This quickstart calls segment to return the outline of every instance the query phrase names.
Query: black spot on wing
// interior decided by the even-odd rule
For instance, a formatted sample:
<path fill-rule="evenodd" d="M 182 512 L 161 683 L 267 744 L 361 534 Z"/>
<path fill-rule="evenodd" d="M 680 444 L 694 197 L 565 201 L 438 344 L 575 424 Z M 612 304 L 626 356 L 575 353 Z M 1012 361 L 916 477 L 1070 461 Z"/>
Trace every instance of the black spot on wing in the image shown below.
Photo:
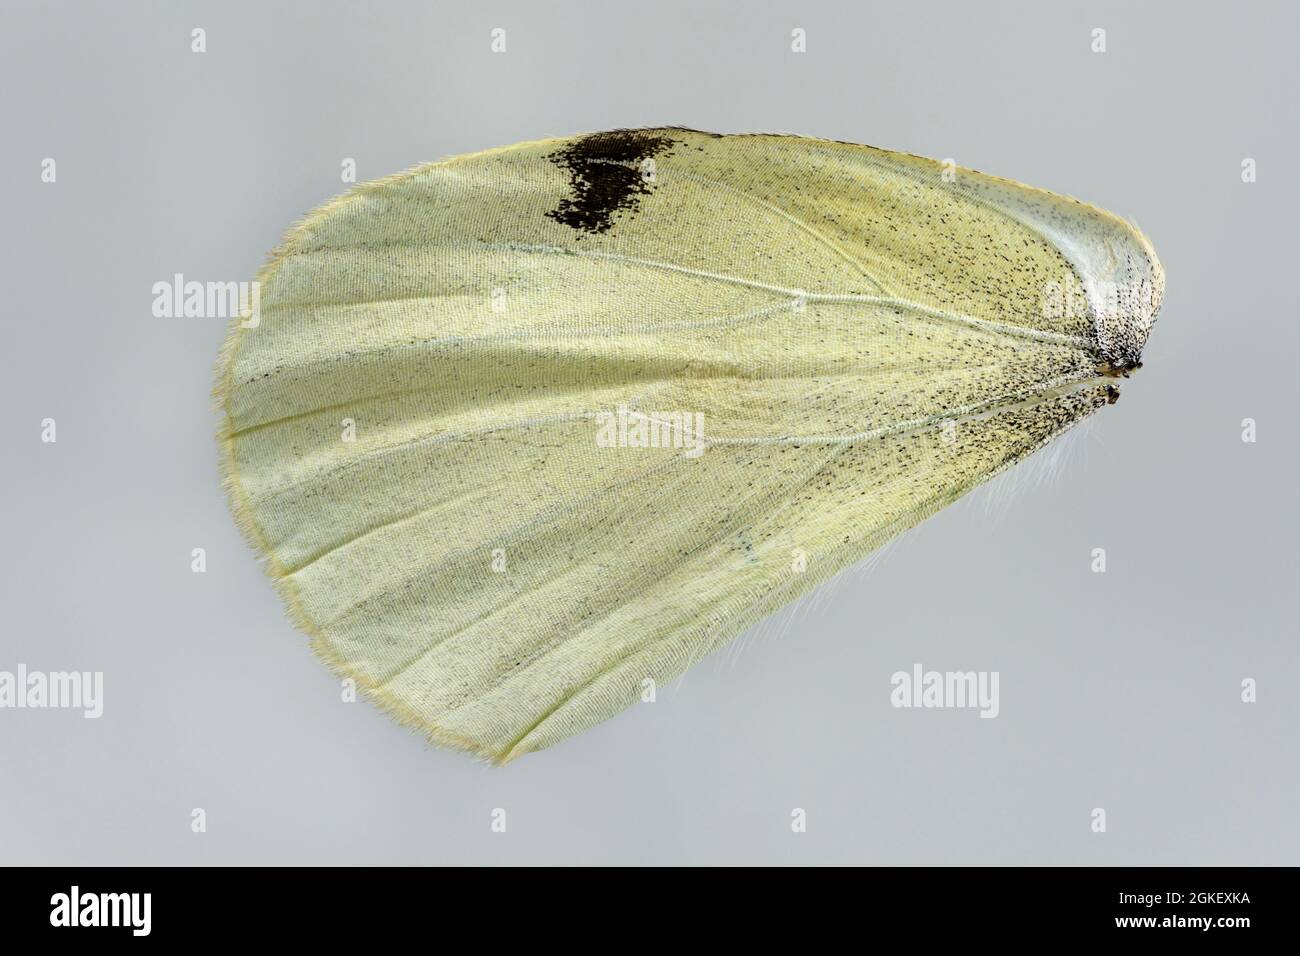
<path fill-rule="evenodd" d="M 596 234 L 606 232 L 614 225 L 616 212 L 634 213 L 642 196 L 651 192 L 653 180 L 644 173 L 643 162 L 668 150 L 676 141 L 661 129 L 607 131 L 586 136 L 547 157 L 569 173 L 571 194 L 546 216 L 581 232 Z"/>

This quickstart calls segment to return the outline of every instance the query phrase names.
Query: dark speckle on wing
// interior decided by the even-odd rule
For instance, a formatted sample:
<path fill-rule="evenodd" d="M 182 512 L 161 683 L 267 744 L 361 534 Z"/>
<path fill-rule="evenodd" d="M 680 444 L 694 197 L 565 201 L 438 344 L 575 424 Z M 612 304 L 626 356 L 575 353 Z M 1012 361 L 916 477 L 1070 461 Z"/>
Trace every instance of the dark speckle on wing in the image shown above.
<path fill-rule="evenodd" d="M 549 159 L 569 173 L 571 194 L 546 216 L 581 232 L 594 234 L 607 232 L 615 223 L 615 214 L 621 211 L 634 213 L 641 197 L 651 191 L 653 181 L 643 174 L 643 161 L 662 153 L 677 142 L 660 130 L 617 130 L 587 135 L 551 155 Z"/>

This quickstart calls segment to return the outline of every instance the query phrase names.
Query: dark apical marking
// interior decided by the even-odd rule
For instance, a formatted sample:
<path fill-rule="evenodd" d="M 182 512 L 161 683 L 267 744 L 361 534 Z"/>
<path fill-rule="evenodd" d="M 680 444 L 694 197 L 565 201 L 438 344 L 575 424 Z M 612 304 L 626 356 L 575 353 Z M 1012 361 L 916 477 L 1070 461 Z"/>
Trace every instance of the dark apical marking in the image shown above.
<path fill-rule="evenodd" d="M 645 129 L 641 130 L 617 130 L 587 135 L 547 158 L 569 173 L 571 195 L 562 200 L 557 208 L 545 215 L 580 232 L 595 234 L 607 232 L 614 224 L 614 215 L 621 211 L 634 213 L 642 196 L 651 193 L 653 182 L 643 174 L 643 162 L 668 150 L 676 141 L 662 130 Z"/>

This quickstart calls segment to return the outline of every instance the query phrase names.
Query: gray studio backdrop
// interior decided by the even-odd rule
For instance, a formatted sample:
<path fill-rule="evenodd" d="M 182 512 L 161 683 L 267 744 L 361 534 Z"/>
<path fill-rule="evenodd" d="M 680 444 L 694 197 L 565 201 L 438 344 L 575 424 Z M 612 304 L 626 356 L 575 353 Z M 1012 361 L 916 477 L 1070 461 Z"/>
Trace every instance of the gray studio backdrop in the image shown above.
<path fill-rule="evenodd" d="M 0 709 L 0 864 L 485 863 L 1300 864 L 1296 618 L 1297 410 L 1297 6 L 1287 3 L 660 3 L 5 3 L 0 43 L 3 318 L 0 670 L 103 672 L 103 716 L 90 720 L 74 709 Z M 919 527 L 885 552 L 613 721 L 501 770 L 431 747 L 363 702 L 349 703 L 295 630 L 231 520 L 218 482 L 209 391 L 223 320 L 154 318 L 152 285 L 178 273 L 201 280 L 248 280 L 291 222 L 342 190 L 340 163 L 353 157 L 362 181 L 461 152 L 565 133 L 651 124 L 806 133 L 930 155 L 1085 198 L 1133 219 L 1152 237 L 1168 272 L 1168 295 L 1140 371 L 1119 403 L 1065 443 Z M 914 667 L 999 672 L 1000 714 L 891 707 L 891 674 Z M 491 52 L 493 28 L 506 30 L 506 52 Z M 1093 549 L 1106 549 L 1107 572 L 1093 573 Z M 806 30 L 806 53 L 792 51 L 792 30 Z M 205 548 L 206 573 L 192 571 L 193 549 Z M 193 29 L 205 30 L 206 53 L 192 52 Z"/>

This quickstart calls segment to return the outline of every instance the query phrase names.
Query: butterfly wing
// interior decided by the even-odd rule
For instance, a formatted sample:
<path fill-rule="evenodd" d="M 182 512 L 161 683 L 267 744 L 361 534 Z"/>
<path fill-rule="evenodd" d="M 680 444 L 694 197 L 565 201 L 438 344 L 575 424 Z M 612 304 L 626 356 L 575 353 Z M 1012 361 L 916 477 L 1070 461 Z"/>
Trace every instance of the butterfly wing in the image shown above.
<path fill-rule="evenodd" d="M 391 712 L 442 742 L 500 761 L 547 746 L 613 715 L 754 623 L 1020 459 L 1114 398 L 1111 374 L 1136 362 L 1163 289 L 1160 268 L 1141 233 L 1094 207 L 940 163 L 864 147 L 784 136 L 725 136 L 665 129 L 614 132 L 524 145 L 450 160 L 361 187 L 315 213 L 292 233 L 261 274 L 259 321 L 231 332 L 219 372 L 223 463 L 237 517 L 317 651 Z M 1108 312 L 1107 284 L 1140 289 L 1136 299 Z"/>

